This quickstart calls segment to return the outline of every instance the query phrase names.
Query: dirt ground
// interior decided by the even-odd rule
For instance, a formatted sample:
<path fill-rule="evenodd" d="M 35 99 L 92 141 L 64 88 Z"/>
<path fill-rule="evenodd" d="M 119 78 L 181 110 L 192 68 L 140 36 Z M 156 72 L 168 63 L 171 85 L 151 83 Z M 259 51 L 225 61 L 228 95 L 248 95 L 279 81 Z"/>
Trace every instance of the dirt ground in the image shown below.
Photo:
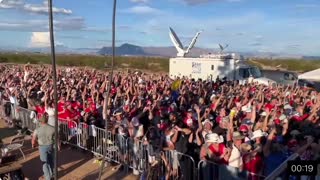
<path fill-rule="evenodd" d="M 93 161 L 95 160 L 91 154 L 78 149 L 72 148 L 68 145 L 64 145 L 58 155 L 58 178 L 62 180 L 94 180 L 98 178 L 100 166 Z M 39 154 L 37 149 L 32 149 L 31 145 L 30 136 L 27 136 L 23 150 L 27 159 L 23 160 L 21 153 L 18 151 L 12 152 L 18 156 L 19 160 L 18 162 L 22 164 L 22 169 L 25 176 L 31 180 L 36 180 L 43 175 L 41 163 L 39 158 Z M 101 179 L 116 180 L 122 179 L 127 180 L 136 180 L 140 178 L 122 171 L 112 171 L 113 166 L 108 165 L 105 169 Z M 15 134 L 17 129 L 6 128 L 3 120 L 0 120 L 0 136 L 5 144 L 10 143 L 10 141 Z"/>

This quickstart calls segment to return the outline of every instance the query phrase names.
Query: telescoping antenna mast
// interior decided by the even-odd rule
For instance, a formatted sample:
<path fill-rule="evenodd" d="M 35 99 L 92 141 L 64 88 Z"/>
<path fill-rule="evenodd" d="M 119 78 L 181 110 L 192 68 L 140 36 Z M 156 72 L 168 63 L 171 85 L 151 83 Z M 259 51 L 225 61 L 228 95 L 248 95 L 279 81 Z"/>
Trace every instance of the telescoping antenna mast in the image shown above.
<path fill-rule="evenodd" d="M 195 36 L 194 36 L 187 49 L 184 49 L 183 45 L 173 29 L 170 26 L 169 29 L 169 35 L 171 40 L 175 47 L 178 52 L 177 53 L 177 57 L 186 57 L 184 56 L 190 52 L 190 51 L 194 46 L 197 40 L 197 39 L 202 31 L 198 31 Z"/>

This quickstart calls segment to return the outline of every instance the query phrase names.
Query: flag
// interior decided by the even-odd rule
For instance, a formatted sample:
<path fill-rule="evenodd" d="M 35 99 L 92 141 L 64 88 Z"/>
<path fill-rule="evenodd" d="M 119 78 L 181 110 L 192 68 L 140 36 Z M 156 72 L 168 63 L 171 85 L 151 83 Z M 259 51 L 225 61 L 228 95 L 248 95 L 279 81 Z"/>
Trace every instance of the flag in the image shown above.
<path fill-rule="evenodd" d="M 172 83 L 171 88 L 174 92 L 175 91 L 179 89 L 181 85 L 182 80 L 181 82 L 181 80 L 176 80 Z"/>

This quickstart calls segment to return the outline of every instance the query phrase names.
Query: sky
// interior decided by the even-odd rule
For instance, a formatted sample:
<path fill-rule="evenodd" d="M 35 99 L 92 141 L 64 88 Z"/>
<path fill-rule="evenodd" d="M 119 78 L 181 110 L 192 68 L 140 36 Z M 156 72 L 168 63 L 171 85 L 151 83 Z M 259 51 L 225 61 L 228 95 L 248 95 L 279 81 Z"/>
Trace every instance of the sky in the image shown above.
<path fill-rule="evenodd" d="M 118 0 L 117 6 L 116 33 L 116 45 L 127 43 L 143 46 L 172 46 L 169 36 L 169 27 L 173 28 L 186 47 L 197 31 L 203 30 L 197 42 L 195 47 L 210 48 L 218 48 L 218 44 L 229 44 L 228 51 L 253 52 L 267 52 L 320 56 L 320 0 L 315 0 Z M 111 33 L 113 0 L 53 0 L 55 40 L 56 44 L 71 48 L 100 48 L 104 46 L 111 46 Z M 46 1 L 38 0 L 0 0 L 0 48 L 22 48 L 47 47 L 49 43 L 47 5 Z"/>

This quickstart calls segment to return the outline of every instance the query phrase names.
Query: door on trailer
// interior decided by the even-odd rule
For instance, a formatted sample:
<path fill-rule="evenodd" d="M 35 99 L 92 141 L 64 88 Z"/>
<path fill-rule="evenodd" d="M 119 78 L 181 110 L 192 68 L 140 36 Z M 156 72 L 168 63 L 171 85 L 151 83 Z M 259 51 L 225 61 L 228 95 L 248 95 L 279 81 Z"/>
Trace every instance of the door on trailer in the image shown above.
<path fill-rule="evenodd" d="M 207 80 L 211 81 L 215 81 L 217 74 L 217 72 L 215 68 L 217 68 L 214 66 L 216 65 L 212 63 L 212 64 L 209 65 L 209 72 L 207 78 Z"/>
<path fill-rule="evenodd" d="M 238 71 L 238 79 L 241 84 L 243 84 L 247 81 L 250 76 L 249 68 L 239 68 Z"/>

